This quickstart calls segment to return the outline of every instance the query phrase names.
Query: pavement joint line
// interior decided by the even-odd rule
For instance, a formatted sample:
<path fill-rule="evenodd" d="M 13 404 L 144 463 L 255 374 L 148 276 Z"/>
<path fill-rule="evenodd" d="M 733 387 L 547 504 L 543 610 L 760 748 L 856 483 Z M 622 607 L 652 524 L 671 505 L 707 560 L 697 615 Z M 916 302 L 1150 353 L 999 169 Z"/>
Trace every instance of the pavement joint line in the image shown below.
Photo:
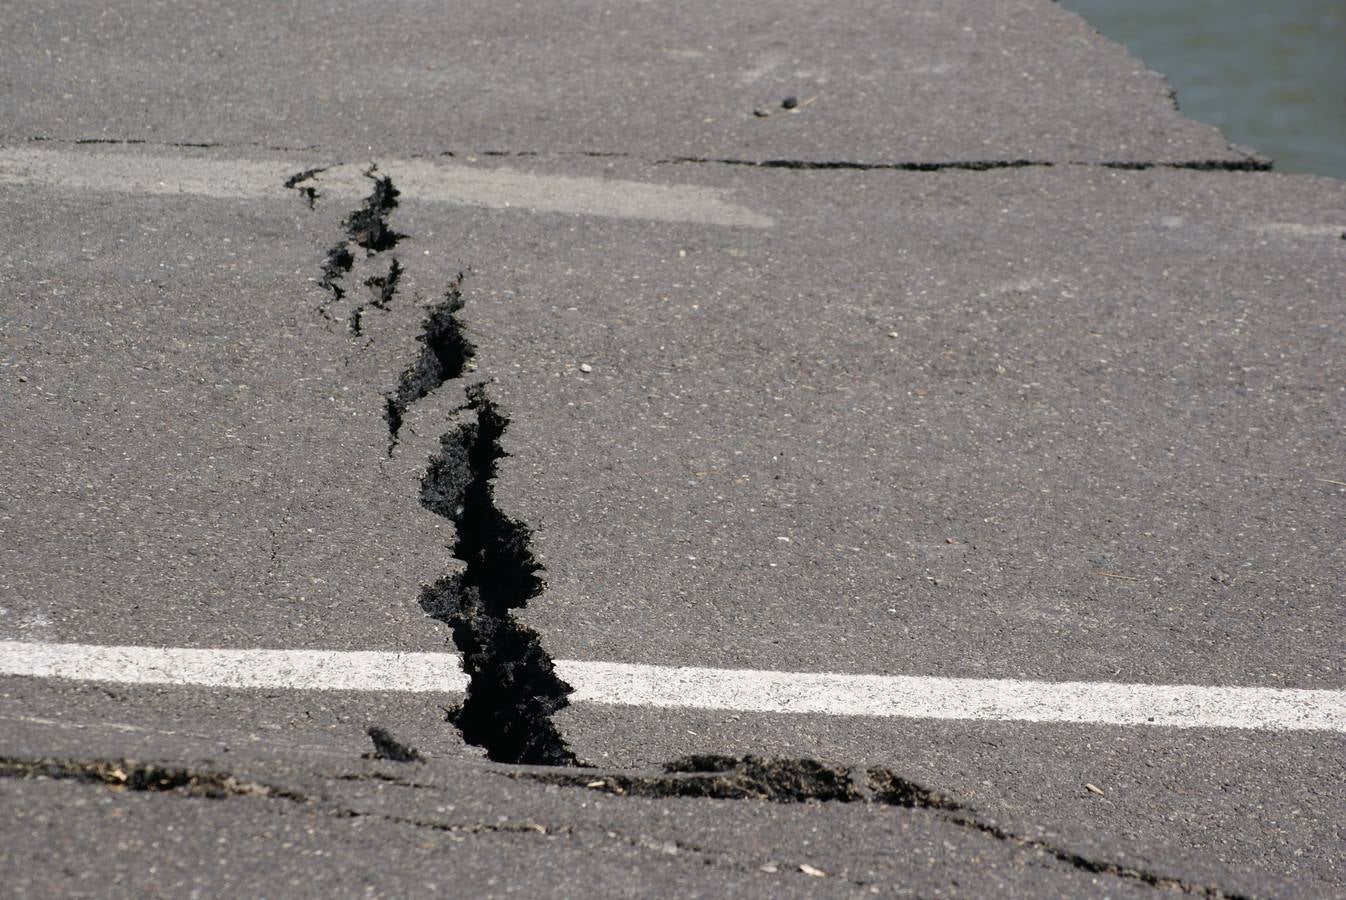
<path fill-rule="evenodd" d="M 1291 731 L 1346 732 L 1346 690 L 1044 681 L 770 671 L 567 660 L 556 660 L 557 673 L 576 688 L 571 702 L 607 705 L 863 717 Z M 17 641 L 0 641 L 0 675 L 128 684 L 160 684 L 241 689 L 268 688 L 462 694 L 468 684 L 457 653 L 426 652 L 170 648 Z"/>
<path fill-rule="evenodd" d="M 546 212 L 763 229 L 775 226 L 773 218 L 726 200 L 722 189 L 693 185 L 666 185 L 611 178 L 535 174 L 504 167 L 467 165 L 415 159 L 378 161 L 379 171 L 395 175 L 397 183 L 418 200 L 532 213 Z M 367 194 L 366 163 L 300 168 L 296 161 L 210 158 L 40 149 L 0 145 L 0 184 L 36 186 L 67 190 L 154 195 L 198 196 L 222 199 L 275 199 L 300 187 L 311 204 L 320 188 L 324 197 L 361 199 Z M 1336 237 L 1346 234 L 1346 223 L 1249 222 L 1249 227 L 1262 233 L 1301 238 Z M 860 169 L 984 169 L 1057 166 L 1050 162 L 975 162 L 961 163 L 854 164 Z M 1137 164 L 1069 162 L 1058 165 L 1127 168 L 1184 168 L 1180 163 Z M 767 168 L 784 167 L 787 161 L 763 162 L 729 160 L 730 164 Z M 842 164 L 800 163 L 802 167 L 835 168 Z"/>
<path fill-rule="evenodd" d="M 771 218 L 725 199 L 726 190 L 698 185 L 670 185 L 603 177 L 538 174 L 505 167 L 479 166 L 414 159 L 378 159 L 378 172 L 392 176 L 404 194 L 421 201 L 533 212 L 551 212 L 732 227 L 769 228 L 775 224 Z M 0 184 L 45 186 L 65 190 L 161 195 L 194 195 L 225 199 L 279 199 L 293 189 L 285 186 L 299 175 L 325 197 L 362 198 L 368 193 L 367 164 L 344 164 L 313 170 L 294 161 L 204 158 L 183 156 L 99 153 L 0 146 Z"/>

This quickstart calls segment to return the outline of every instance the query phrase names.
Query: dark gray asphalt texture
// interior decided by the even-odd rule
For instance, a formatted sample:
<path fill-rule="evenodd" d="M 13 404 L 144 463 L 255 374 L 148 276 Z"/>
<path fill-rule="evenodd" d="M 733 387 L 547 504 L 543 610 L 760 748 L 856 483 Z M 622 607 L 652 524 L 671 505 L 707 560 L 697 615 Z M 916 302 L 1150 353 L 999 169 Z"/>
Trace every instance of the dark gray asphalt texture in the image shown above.
<path fill-rule="evenodd" d="M 671 4 L 614 6 L 589 0 L 544 5 L 483 2 L 383 4 L 303 2 L 264 12 L 206 3 L 108 5 L 75 0 L 10 9 L 0 43 L 0 119 L 5 139 L 119 139 L 414 153 L 491 151 L 624 153 L 644 157 L 697 156 L 880 163 L 1020 159 L 1163 162 L 1246 160 L 1247 154 L 1229 149 L 1215 128 L 1186 120 L 1175 111 L 1162 81 L 1072 14 L 1038 0 L 893 3 L 855 2 L 840 8 L 806 0 L 704 7 Z M 785 115 L 779 104 L 791 95 L 801 102 L 799 115 Z"/>
<path fill-rule="evenodd" d="M 449 630 L 418 605 L 422 587 L 463 568 L 463 532 L 419 502 L 428 459 L 464 417 L 465 386 L 479 383 L 507 421 L 494 489 L 497 511 L 527 525 L 546 588 L 517 614 L 554 659 L 823 672 L 1306 688 L 1345 688 L 1342 598 L 1346 497 L 1346 184 L 1242 169 L 1263 165 L 1174 109 L 1162 81 L 1052 2 L 822 5 L 786 0 L 728 7 L 295 4 L 283 11 L 141 3 L 19 5 L 0 32 L 0 208 L 10 226 L 0 267 L 0 640 L 189 647 L 421 651 L 451 648 Z M 0 881 L 11 896 L 506 896 L 1346 896 L 1346 738 L 1340 734 L 877 719 L 570 705 L 554 721 L 585 769 L 490 763 L 444 719 L 460 695 L 151 687 L 0 676 Z M 26 182 L 5 152 L 58 153 L 95 178 L 111 157 L 274 163 L 283 171 L 375 162 L 402 194 L 385 218 L 396 244 L 366 254 L 332 171 L 308 178 L 316 203 L 281 183 L 228 197 Z M 422 321 L 459 286 L 460 369 L 411 393 L 391 444 L 386 399 L 425 347 Z M 414 188 L 430 160 L 549 188 L 539 207 L 453 204 Z M 669 188 L 657 220 L 579 212 L 587 185 L 617 181 Z M 856 789 L 840 800 L 798 783 L 767 798 L 732 798 L 755 764 L 793 780 L 818 770 Z M 728 774 L 670 776 L 665 766 L 695 753 L 754 757 Z M 422 763 L 372 759 L 371 724 L 419 750 Z M 339 246 L 356 250 L 349 271 L 323 281 Z"/>

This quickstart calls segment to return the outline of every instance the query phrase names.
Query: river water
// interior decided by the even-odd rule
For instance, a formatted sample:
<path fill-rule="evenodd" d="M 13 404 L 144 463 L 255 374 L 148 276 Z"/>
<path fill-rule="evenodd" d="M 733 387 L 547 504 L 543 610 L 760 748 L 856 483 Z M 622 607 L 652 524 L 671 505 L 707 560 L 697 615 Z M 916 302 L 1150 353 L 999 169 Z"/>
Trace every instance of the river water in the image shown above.
<path fill-rule="evenodd" d="M 1079 14 L 1104 35 L 1123 44 L 1148 67 L 1166 76 L 1185 115 L 1219 126 L 1230 140 L 1274 159 L 1276 171 L 1317 173 L 1346 180 L 1346 0 L 1060 0 L 1061 5 Z"/>

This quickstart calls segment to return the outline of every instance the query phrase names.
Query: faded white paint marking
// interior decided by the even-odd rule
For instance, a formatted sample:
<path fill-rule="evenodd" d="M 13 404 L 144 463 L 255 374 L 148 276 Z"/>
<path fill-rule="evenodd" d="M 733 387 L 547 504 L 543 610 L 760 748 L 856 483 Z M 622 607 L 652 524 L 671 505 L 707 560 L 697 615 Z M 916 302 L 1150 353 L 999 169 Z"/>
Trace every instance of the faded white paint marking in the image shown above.
<path fill-rule="evenodd" d="M 391 177 L 405 199 L 530 212 L 554 212 L 616 218 L 764 228 L 774 225 L 773 219 L 726 200 L 724 190 L 696 185 L 668 185 L 608 178 L 535 174 L 508 168 L 394 159 L 378 161 L 379 171 Z M 86 153 L 64 150 L 0 147 L 0 183 L 49 186 L 67 190 L 252 199 L 281 197 L 289 193 L 283 186 L 285 180 L 306 166 L 297 162 L 223 159 L 119 153 Z M 369 194 L 368 165 L 342 165 L 327 169 L 312 179 L 324 196 L 350 200 Z"/>
<path fill-rule="evenodd" d="M 1256 230 L 1266 233 L 1278 234 L 1297 237 L 1340 237 L 1346 234 L 1346 224 L 1306 224 L 1282 222 L 1284 223 L 1267 223 L 1256 226 Z"/>
<path fill-rule="evenodd" d="M 766 228 L 774 224 L 770 218 L 724 200 L 720 190 L 696 185 L 663 185 L 626 180 L 578 176 L 540 175 L 503 167 L 496 168 L 438 164 L 421 160 L 380 162 L 380 171 L 388 173 L 405 198 L 496 208 L 520 208 L 530 211 L 576 213 L 604 217 Z M 321 191 L 334 184 L 351 194 L 368 194 L 368 181 L 363 174 L 365 167 L 345 166 L 327 170 L 314 179 Z"/>
<path fill-rule="evenodd" d="M 612 705 L 871 717 L 1042 722 L 1167 727 L 1346 732 L 1346 690 L 1330 690 L 979 679 L 813 673 L 658 666 L 558 660 L 557 673 L 575 687 L 574 702 Z M 194 685 L 217 687 L 460 693 L 467 688 L 457 654 L 421 653 L 156 648 L 0 641 L 0 674 L 123 683 Z"/>

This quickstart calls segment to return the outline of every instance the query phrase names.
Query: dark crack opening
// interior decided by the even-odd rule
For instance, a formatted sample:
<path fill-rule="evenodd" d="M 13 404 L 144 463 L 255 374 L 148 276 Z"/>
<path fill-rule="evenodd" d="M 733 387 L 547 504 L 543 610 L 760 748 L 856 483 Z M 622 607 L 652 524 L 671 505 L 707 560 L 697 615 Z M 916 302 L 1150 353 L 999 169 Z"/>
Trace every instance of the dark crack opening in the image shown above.
<path fill-rule="evenodd" d="M 882 767 L 859 770 L 808 759 L 769 759 L 749 755 L 740 757 L 705 754 L 681 758 L 665 764 L 661 773 L 646 774 L 570 771 L 509 773 L 515 778 L 630 797 L 756 800 L 780 803 L 830 802 L 875 804 L 928 811 L 961 827 L 978 832 L 989 838 L 1042 852 L 1065 864 L 1087 872 L 1141 882 L 1152 887 L 1215 900 L 1248 900 L 1243 895 L 1118 863 L 1091 859 L 1043 839 L 1024 837 L 980 817 L 971 807 Z"/>
<path fill-rule="evenodd" d="M 497 461 L 505 455 L 499 441 L 509 423 L 488 397 L 484 385 L 475 385 L 468 391 L 470 419 L 442 437 L 440 451 L 433 456 L 422 482 L 421 503 L 429 510 L 452 521 L 458 529 L 453 554 L 465 563 L 464 571 L 445 576 L 423 589 L 419 603 L 427 614 L 449 625 L 469 681 L 464 702 L 448 714 L 467 742 L 485 749 L 489 758 L 498 762 L 574 766 L 577 762 L 550 717 L 567 705 L 572 688 L 558 677 L 537 633 L 515 620 L 509 611 L 522 608 L 542 591 L 541 568 L 530 551 L 528 527 L 504 515 L 495 504 L 493 489 Z"/>
<path fill-rule="evenodd" d="M 390 263 L 388 273 L 384 275 L 371 276 L 365 280 L 365 285 L 370 288 L 372 296 L 371 305 L 380 309 L 386 309 L 396 293 L 402 272 L 402 267 L 399 260 L 393 258 Z"/>
<path fill-rule="evenodd" d="M 28 779 L 67 780 L 104 785 L 111 788 L 139 792 L 171 792 L 212 799 L 241 796 L 277 797 L 302 801 L 308 799 L 292 791 L 240 780 L 227 773 L 191 770 L 125 760 L 94 760 L 82 761 L 47 758 L 33 760 L 0 757 L 0 777 Z"/>
<path fill-rule="evenodd" d="M 305 184 L 303 183 L 311 180 L 317 175 L 325 171 L 327 167 L 315 167 L 300 171 L 289 177 L 284 183 L 284 188 L 296 190 L 304 199 L 309 209 L 315 209 L 316 201 L 320 195 L 315 186 Z"/>
<path fill-rule="evenodd" d="M 1049 168 L 1055 165 L 1052 161 L 1024 159 L 913 162 L 876 162 L 776 159 L 759 160 L 687 156 L 658 160 L 655 164 L 708 164 L 776 169 L 817 170 L 844 170 L 865 171 L 886 170 L 928 172 L 950 170 L 981 171 L 1035 167 Z"/>
<path fill-rule="evenodd" d="M 350 271 L 354 262 L 354 257 L 344 240 L 329 249 L 322 269 L 323 275 L 319 282 L 322 287 L 330 292 L 332 296 L 331 302 L 340 301 L 344 296 L 345 291 L 341 283 L 344 275 Z"/>
<path fill-rule="evenodd" d="M 360 206 L 350 212 L 343 221 L 346 236 L 326 253 L 319 285 L 331 295 L 318 308 L 319 314 L 330 321 L 332 317 L 327 308 L 347 296 L 343 278 L 353 270 L 356 258 L 352 246 L 364 249 L 366 257 L 373 257 L 396 246 L 406 236 L 393 230 L 387 222 L 387 214 L 397 207 L 400 192 L 393 184 L 390 177 L 377 175 L 377 166 L 372 166 L 363 174 L 373 182 L 373 188 Z M 384 311 L 396 292 L 402 271 L 401 263 L 393 258 L 386 275 L 369 277 L 364 283 L 373 293 L 372 306 Z M 304 187 L 303 183 L 325 169 L 308 169 L 291 176 L 285 183 L 286 187 L 302 191 L 311 208 L 317 195 L 311 187 Z M 348 315 L 348 326 L 353 336 L 362 335 L 365 304 L 357 304 Z"/>
<path fill-rule="evenodd" d="M 753 756 L 733 757 L 714 755 L 696 755 L 678 759 L 666 764 L 661 774 L 645 775 L 622 773 L 600 775 L 570 772 L 543 772 L 521 773 L 519 777 L 550 784 L 599 790 L 617 795 L 656 798 L 680 797 L 742 800 L 755 799 L 783 803 L 818 801 L 852 802 L 862 799 L 862 795 L 852 782 L 849 769 L 808 759 L 766 759 Z"/>
<path fill-rule="evenodd" d="M 389 431 L 388 454 L 390 458 L 396 446 L 406 411 L 412 404 L 428 395 L 446 382 L 462 377 L 476 350 L 466 337 L 458 315 L 463 306 L 462 285 L 464 275 L 460 273 L 446 290 L 443 299 L 430 309 L 417 338 L 422 347 L 415 361 L 402 372 L 396 390 L 385 395 L 384 417 Z"/>
<path fill-rule="evenodd" d="M 705 164 L 773 169 L 936 172 L 947 171 L 968 171 L 979 172 L 1004 169 L 1049 168 L 1060 166 L 1095 166 L 1105 168 L 1135 170 L 1175 169 L 1213 172 L 1218 171 L 1270 171 L 1273 166 L 1271 161 L 1258 156 L 1250 156 L 1240 159 L 1203 159 L 1160 162 L 1151 161 L 1117 162 L 1062 161 L 1023 159 L 864 162 L 839 160 L 753 159 L 685 156 L 656 160 L 654 164 Z"/>
<path fill-rule="evenodd" d="M 454 554 L 465 567 L 422 588 L 419 601 L 426 614 L 447 624 L 469 680 L 463 703 L 445 712 L 467 743 L 484 748 L 489 759 L 501 763 L 553 767 L 552 771 L 514 771 L 510 776 L 623 796 L 767 801 L 781 803 L 833 802 L 862 803 L 924 810 L 993 839 L 1037 850 L 1078 869 L 1219 900 L 1240 895 L 1114 862 L 1093 860 L 1047 841 L 1019 835 L 980 817 L 971 807 L 883 768 L 858 770 L 807 759 L 780 760 L 700 754 L 669 762 L 659 774 L 584 772 L 553 721 L 574 690 L 560 678 L 538 635 L 511 614 L 543 593 L 543 570 L 530 549 L 531 533 L 526 525 L 505 515 L 495 503 L 494 483 L 509 421 L 491 399 L 484 384 L 468 387 L 464 420 L 442 436 L 421 480 L 420 502 L 428 510 L 455 524 Z M 407 408 L 448 381 L 461 378 L 476 352 L 458 316 L 463 306 L 461 273 L 422 323 L 419 354 L 384 400 L 392 455 Z M 347 218 L 349 240 L 329 253 L 329 262 L 343 273 L 351 268 L 350 242 L 366 249 L 371 256 L 394 245 L 399 236 L 387 229 L 381 215 L 396 205 L 397 192 L 388 179 L 373 176 L 375 188 L 365 205 Z M 674 160 L 796 168 L 908 168 L 922 171 L 955 168 L 975 170 L 1053 165 L 1029 160 L 868 166 L 845 163 L 798 164 L 790 161 Z M 387 275 L 366 280 L 378 308 L 386 306 L 401 270 L 395 259 Z M 406 748 L 381 729 L 369 729 L 377 757 L 397 759 Z"/>
<path fill-rule="evenodd" d="M 386 221 L 387 214 L 397 206 L 400 192 L 393 184 L 390 177 L 376 175 L 377 167 L 372 166 L 364 174 L 374 182 L 373 189 L 362 205 L 349 214 L 344 223 L 350 241 L 365 249 L 370 255 L 391 249 L 405 236 L 393 231 Z"/>
<path fill-rule="evenodd" d="M 348 326 L 353 336 L 360 336 L 363 332 L 363 322 L 365 310 L 370 307 L 385 311 L 397 292 L 402 270 L 401 264 L 396 258 L 392 258 L 386 275 L 376 275 L 368 277 L 364 283 L 371 293 L 371 300 L 367 303 L 360 303 L 353 307 L 348 318 Z"/>

